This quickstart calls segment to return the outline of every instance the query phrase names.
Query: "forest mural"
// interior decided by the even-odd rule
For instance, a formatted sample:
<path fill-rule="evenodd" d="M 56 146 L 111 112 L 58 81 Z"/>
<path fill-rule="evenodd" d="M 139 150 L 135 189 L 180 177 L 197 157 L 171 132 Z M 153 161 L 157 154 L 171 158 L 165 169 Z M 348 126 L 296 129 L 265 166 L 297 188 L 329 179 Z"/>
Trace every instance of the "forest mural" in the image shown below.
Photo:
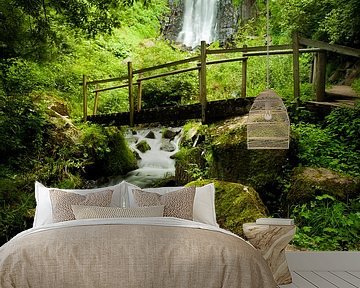
<path fill-rule="evenodd" d="M 191 57 L 200 51 L 198 46 L 186 47 L 179 39 L 185 13 L 185 1 L 147 0 L 140 1 L 84 0 L 59 1 L 53 0 L 0 0 L 0 244 L 4 243 L 20 232 L 31 227 L 35 211 L 34 182 L 39 181 L 48 186 L 64 188 L 83 188 L 105 185 L 112 177 L 124 175 L 137 168 L 137 159 L 125 138 L 127 127 L 107 127 L 83 122 L 81 81 L 84 74 L 91 79 L 102 79 L 126 74 L 128 60 L 138 69 Z M 304 103 L 315 98 L 311 77 L 313 54 L 300 54 L 300 106 L 293 102 L 292 55 L 271 57 L 270 65 L 270 86 L 281 96 L 287 107 L 291 123 L 291 142 L 289 150 L 272 152 L 266 151 L 253 152 L 246 149 L 246 130 L 242 119 L 236 118 L 205 126 L 197 121 L 190 121 L 182 126 L 183 136 L 178 152 L 174 156 L 176 173 L 152 184 L 158 186 L 185 185 L 192 181 L 224 181 L 238 185 L 250 185 L 259 198 L 261 209 L 243 214 L 241 208 L 248 199 L 230 186 L 218 185 L 217 197 L 218 215 L 223 216 L 229 204 L 232 208 L 227 220 L 222 218 L 222 226 L 241 235 L 241 224 L 260 216 L 293 217 L 298 228 L 293 244 L 298 249 L 329 250 L 359 250 L 360 218 L 360 105 L 357 100 L 352 108 L 337 108 L 324 115 L 307 110 Z M 307 38 L 360 49 L 360 1 L 275 0 L 270 2 L 270 25 L 271 45 L 290 44 L 294 31 Z M 266 42 L 266 1 L 216 1 L 213 27 L 216 31 L 208 44 L 210 49 L 249 46 L 264 46 Z M 148 81 L 143 87 L 143 99 L 145 108 L 176 103 L 189 104 L 196 102 L 198 95 L 198 78 L 197 71 Z M 241 97 L 241 66 L 234 62 L 210 67 L 207 72 L 208 101 Z M 334 85 L 347 85 L 360 96 L 360 58 L 329 53 L 326 73 L 327 87 Z M 254 57 L 249 60 L 248 69 L 247 96 L 254 97 L 266 88 L 266 57 Z M 127 90 L 113 90 L 102 94 L 98 109 L 99 113 L 119 112 L 129 110 Z M 88 106 L 95 104 L 92 97 Z"/>

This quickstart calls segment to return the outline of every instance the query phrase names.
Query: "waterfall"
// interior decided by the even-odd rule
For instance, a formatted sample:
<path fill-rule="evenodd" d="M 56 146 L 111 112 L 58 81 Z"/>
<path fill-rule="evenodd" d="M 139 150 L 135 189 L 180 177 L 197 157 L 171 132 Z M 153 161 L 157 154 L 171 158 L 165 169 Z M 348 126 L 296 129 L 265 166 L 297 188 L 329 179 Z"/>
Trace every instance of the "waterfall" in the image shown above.
<path fill-rule="evenodd" d="M 178 36 L 177 41 L 182 43 L 185 45 L 193 48 L 200 44 L 203 39 L 206 43 L 210 43 L 215 40 L 216 36 L 216 32 L 217 4 L 218 0 L 185 0 L 185 7 L 183 23 L 182 29 Z"/>

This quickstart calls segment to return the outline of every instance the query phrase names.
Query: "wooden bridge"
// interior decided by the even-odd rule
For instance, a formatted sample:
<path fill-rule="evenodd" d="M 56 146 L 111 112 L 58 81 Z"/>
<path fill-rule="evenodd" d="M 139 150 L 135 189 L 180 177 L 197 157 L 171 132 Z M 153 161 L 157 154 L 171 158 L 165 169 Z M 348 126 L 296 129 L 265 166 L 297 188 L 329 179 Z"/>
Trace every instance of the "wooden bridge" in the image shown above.
<path fill-rule="evenodd" d="M 131 125 L 149 123 L 163 123 L 176 122 L 191 119 L 201 119 L 203 123 L 207 123 L 235 116 L 247 114 L 254 99 L 246 96 L 247 68 L 249 57 L 293 54 L 293 82 L 294 100 L 299 104 L 300 92 L 300 82 L 299 59 L 300 53 L 315 53 L 314 70 L 314 87 L 316 98 L 314 102 L 309 104 L 318 107 L 322 103 L 326 103 L 326 93 L 325 89 L 326 79 L 326 51 L 333 52 L 360 58 L 360 49 L 356 49 L 303 38 L 294 33 L 292 44 L 285 45 L 276 45 L 268 47 L 249 47 L 245 45 L 241 48 L 227 49 L 207 49 L 205 41 L 201 43 L 200 55 L 186 59 L 137 70 L 133 69 L 132 63 L 128 62 L 128 74 L 121 77 L 88 81 L 87 76 L 83 76 L 82 86 L 83 90 L 83 120 L 106 125 Z M 199 79 L 199 102 L 189 105 L 166 107 L 160 107 L 148 109 L 142 109 L 142 82 L 148 80 L 182 73 L 186 73 L 192 71 L 198 71 Z M 241 62 L 242 66 L 241 81 L 241 98 L 207 102 L 206 66 L 228 62 Z M 100 92 L 122 88 L 128 88 L 129 111 L 109 114 L 97 114 Z M 194 67 L 187 68 L 149 76 L 143 76 L 148 72 L 192 62 L 197 62 Z M 242 57 L 208 61 L 206 56 L 226 53 L 242 53 Z M 95 85 L 94 109 L 92 115 L 88 115 L 88 91 L 90 85 Z M 99 88 L 99 84 L 118 82 L 123 81 L 123 85 Z M 135 105 L 134 85 L 137 85 L 136 106 Z M 137 75 L 136 82 L 133 78 Z"/>

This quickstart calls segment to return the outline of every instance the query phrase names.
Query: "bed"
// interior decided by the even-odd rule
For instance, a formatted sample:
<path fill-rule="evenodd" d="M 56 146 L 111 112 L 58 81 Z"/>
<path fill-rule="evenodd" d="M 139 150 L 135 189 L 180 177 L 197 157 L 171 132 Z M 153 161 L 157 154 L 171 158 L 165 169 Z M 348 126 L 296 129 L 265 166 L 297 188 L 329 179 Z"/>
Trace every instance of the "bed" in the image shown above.
<path fill-rule="evenodd" d="M 213 186 L 193 188 L 194 193 L 177 188 L 143 191 L 130 184 L 122 182 L 116 186 L 92 190 L 75 190 L 61 191 L 59 195 L 69 197 L 74 201 L 73 195 L 83 200 L 70 205 L 74 219 L 54 222 L 57 207 L 52 194 L 48 198 L 51 188 L 47 188 L 38 183 L 35 191 L 37 206 L 34 227 L 19 234 L 0 248 L 0 288 L 19 287 L 87 287 L 137 287 L 167 287 L 218 287 L 271 288 L 276 286 L 269 268 L 260 253 L 242 238 L 218 227 L 214 221 Z M 183 199 L 173 207 L 180 214 L 175 217 L 171 216 L 171 202 L 177 197 Z M 109 190 L 111 201 L 99 206 L 99 192 L 109 198 Z M 191 216 L 183 213 L 190 208 L 183 203 L 192 194 Z M 158 199 L 162 205 L 155 205 Z M 60 211 L 65 214 L 62 205 Z M 151 203 L 146 205 L 142 201 Z"/>

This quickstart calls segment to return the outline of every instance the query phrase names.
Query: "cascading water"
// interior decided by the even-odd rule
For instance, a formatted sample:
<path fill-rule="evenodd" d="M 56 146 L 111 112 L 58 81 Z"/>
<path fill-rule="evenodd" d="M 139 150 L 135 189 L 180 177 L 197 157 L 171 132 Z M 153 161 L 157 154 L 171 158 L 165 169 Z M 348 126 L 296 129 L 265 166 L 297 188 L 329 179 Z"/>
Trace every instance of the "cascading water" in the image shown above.
<path fill-rule="evenodd" d="M 151 129 L 145 129 L 139 130 L 133 133 L 129 131 L 126 138 L 131 149 L 136 152 L 139 156 L 138 164 L 139 168 L 127 174 L 124 180 L 140 187 L 149 187 L 154 182 L 167 176 L 174 175 L 175 171 L 175 161 L 169 157 L 178 152 L 178 143 L 180 139 L 180 133 L 181 128 L 174 128 L 170 130 L 174 132 L 174 139 L 167 139 L 162 136 L 162 128 L 153 128 Z M 140 151 L 137 145 L 144 140 L 149 144 L 151 149 L 145 152 Z M 149 133 L 153 133 L 153 138 L 149 138 Z"/>
<path fill-rule="evenodd" d="M 218 0 L 185 0 L 185 7 L 183 23 L 182 29 L 178 36 L 177 41 L 185 45 L 193 48 L 200 44 L 202 40 L 207 42 L 205 43 L 212 43 L 216 38 L 216 28 L 217 8 L 217 4 Z"/>

